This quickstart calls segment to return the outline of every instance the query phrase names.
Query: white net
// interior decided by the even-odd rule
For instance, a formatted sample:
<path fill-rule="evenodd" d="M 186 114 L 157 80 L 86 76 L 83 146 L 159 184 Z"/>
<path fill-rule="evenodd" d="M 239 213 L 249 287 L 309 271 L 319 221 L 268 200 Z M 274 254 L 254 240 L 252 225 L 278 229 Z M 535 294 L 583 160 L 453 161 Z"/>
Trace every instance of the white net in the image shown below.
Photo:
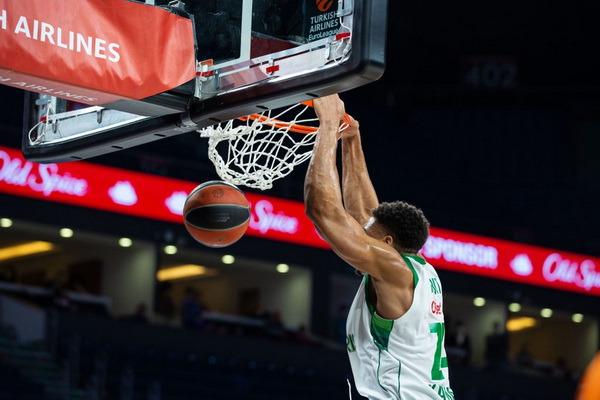
<path fill-rule="evenodd" d="M 275 180 L 286 177 L 296 166 L 311 158 L 316 135 L 294 132 L 295 126 L 316 124 L 318 120 L 314 115 L 307 117 L 307 112 L 312 108 L 302 104 L 297 104 L 272 117 L 272 110 L 268 110 L 252 118 L 248 118 L 244 121 L 238 120 L 233 120 L 200 130 L 201 137 L 208 138 L 209 151 L 209 157 L 215 166 L 218 174 L 222 179 L 233 184 L 264 190 L 271 188 Z M 284 115 L 288 115 L 292 110 L 297 111 L 294 118 L 286 122 L 281 122 L 280 118 Z"/>
<path fill-rule="evenodd" d="M 230 183 L 264 190 L 272 188 L 274 181 L 284 177 L 293 171 L 296 166 L 308 160 L 312 156 L 318 121 L 311 106 L 303 104 L 296 104 L 277 114 L 270 110 L 239 120 L 233 120 L 200 130 L 201 137 L 208 138 L 208 154 L 220 178 Z M 344 122 L 340 127 L 340 132 L 347 126 Z M 287 122 L 282 122 L 281 117 L 285 117 Z"/>
<path fill-rule="evenodd" d="M 290 174 L 296 166 L 308 160 L 312 155 L 316 135 L 312 134 L 317 130 L 318 120 L 311 106 L 301 103 L 292 106 L 280 112 L 270 110 L 241 119 L 236 119 L 199 130 L 201 136 L 208 139 L 208 154 L 220 178 L 230 183 L 264 190 L 272 188 L 274 181 Z M 352 46 L 351 34 L 353 26 L 345 24 L 343 16 L 347 15 L 342 0 L 338 0 L 340 4 L 338 14 L 340 27 L 336 35 L 328 37 L 322 44 L 322 54 L 311 50 L 308 54 L 323 61 L 321 68 L 327 68 L 344 63 L 348 59 Z M 287 56 L 276 61 L 280 72 L 284 69 L 290 73 L 296 73 L 297 62 L 292 58 Z M 345 129 L 348 125 L 342 124 L 340 130 Z"/>

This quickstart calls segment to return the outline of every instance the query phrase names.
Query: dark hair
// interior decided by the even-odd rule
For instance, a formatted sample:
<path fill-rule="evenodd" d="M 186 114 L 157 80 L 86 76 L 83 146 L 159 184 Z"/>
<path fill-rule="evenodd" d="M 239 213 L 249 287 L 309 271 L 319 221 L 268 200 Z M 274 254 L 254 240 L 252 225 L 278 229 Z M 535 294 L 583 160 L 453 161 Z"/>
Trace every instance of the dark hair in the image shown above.
<path fill-rule="evenodd" d="M 394 247 L 401 253 L 417 253 L 425 243 L 429 234 L 429 223 L 421 209 L 402 201 L 397 201 L 393 202 L 385 202 L 381 203 L 374 209 L 372 213 L 376 221 L 391 235 L 394 240 Z"/>

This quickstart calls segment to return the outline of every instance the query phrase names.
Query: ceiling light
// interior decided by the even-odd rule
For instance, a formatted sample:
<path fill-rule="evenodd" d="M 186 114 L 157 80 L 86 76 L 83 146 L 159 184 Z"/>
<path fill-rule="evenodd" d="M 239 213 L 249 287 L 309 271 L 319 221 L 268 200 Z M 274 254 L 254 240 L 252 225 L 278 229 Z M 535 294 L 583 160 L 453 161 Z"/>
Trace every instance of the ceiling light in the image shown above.
<path fill-rule="evenodd" d="M 168 245 L 164 247 L 164 252 L 169 255 L 173 255 L 177 253 L 178 251 L 177 247 L 173 245 Z"/>
<path fill-rule="evenodd" d="M 537 325 L 537 320 L 533 318 L 529 317 L 520 317 L 516 318 L 512 318 L 507 321 L 506 326 L 507 331 L 513 332 L 522 330 L 533 327 Z"/>
<path fill-rule="evenodd" d="M 546 308 L 542 309 L 541 308 L 540 315 L 545 318 L 549 318 L 551 317 L 553 313 L 552 309 Z"/>
<path fill-rule="evenodd" d="M 520 304 L 518 303 L 510 303 L 508 306 L 509 311 L 514 312 L 519 312 L 521 309 L 522 308 Z"/>
<path fill-rule="evenodd" d="M 486 304 L 486 300 L 484 298 L 480 297 L 476 297 L 475 299 L 474 297 L 473 303 L 475 306 L 480 307 L 484 306 Z"/>
<path fill-rule="evenodd" d="M 69 228 L 61 228 L 59 232 L 60 236 L 64 238 L 71 238 L 74 234 L 73 230 Z"/>
<path fill-rule="evenodd" d="M 572 321 L 576 323 L 580 323 L 582 322 L 584 318 L 583 314 L 577 313 L 576 313 L 572 315 Z"/>
<path fill-rule="evenodd" d="M 285 273 L 289 272 L 290 267 L 286 264 L 282 263 L 280 265 L 279 263 L 276 267 L 277 272 L 284 274 Z"/>
<path fill-rule="evenodd" d="M 131 247 L 133 243 L 133 241 L 129 238 L 124 237 L 119 239 L 118 244 L 122 247 L 126 247 L 124 248 Z"/>
<path fill-rule="evenodd" d="M 0 261 L 3 261 L 15 258 L 27 256 L 31 255 L 50 251 L 54 249 L 54 245 L 52 243 L 41 241 L 33 241 L 35 242 L 30 242 L 12 246 L 0 248 Z"/>
<path fill-rule="evenodd" d="M 222 256 L 221 260 L 223 264 L 233 264 L 235 261 L 235 257 L 232 255 L 226 255 Z"/>
<path fill-rule="evenodd" d="M 8 228 L 12 226 L 13 225 L 13 221 L 11 219 L 7 218 L 0 218 L 0 227 L 4 228 Z"/>
<path fill-rule="evenodd" d="M 161 269 L 157 273 L 157 279 L 161 281 L 179 279 L 205 275 L 216 275 L 216 271 L 212 269 L 207 268 L 203 266 L 191 264 L 187 264 Z"/>

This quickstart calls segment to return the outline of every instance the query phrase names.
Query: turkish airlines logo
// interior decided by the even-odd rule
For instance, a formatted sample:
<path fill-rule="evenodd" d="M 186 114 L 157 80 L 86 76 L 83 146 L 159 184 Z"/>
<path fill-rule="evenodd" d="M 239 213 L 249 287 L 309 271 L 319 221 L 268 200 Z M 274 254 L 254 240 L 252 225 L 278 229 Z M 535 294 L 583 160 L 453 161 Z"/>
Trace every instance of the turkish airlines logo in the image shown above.
<path fill-rule="evenodd" d="M 324 12 L 328 11 L 331 7 L 333 3 L 333 0 L 316 0 L 317 7 L 319 11 Z"/>
<path fill-rule="evenodd" d="M 55 164 L 34 164 L 30 162 L 24 162 L 17 158 L 11 158 L 9 154 L 4 151 L 0 151 L 0 181 L 10 185 L 26 187 L 47 197 L 56 192 L 64 194 L 82 197 L 86 195 L 89 187 L 87 180 L 74 177 L 67 172 L 63 174 L 59 173 L 59 167 Z"/>

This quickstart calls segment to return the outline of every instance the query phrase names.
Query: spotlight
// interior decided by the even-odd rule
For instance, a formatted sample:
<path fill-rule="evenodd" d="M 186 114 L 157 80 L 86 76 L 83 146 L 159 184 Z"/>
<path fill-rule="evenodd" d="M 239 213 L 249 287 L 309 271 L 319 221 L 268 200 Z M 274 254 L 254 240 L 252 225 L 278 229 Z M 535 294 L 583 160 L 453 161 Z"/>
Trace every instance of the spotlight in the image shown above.
<path fill-rule="evenodd" d="M 234 263 L 235 261 L 235 257 L 232 255 L 223 255 L 221 259 L 222 263 L 225 264 L 229 265 Z"/>
<path fill-rule="evenodd" d="M 276 267 L 277 272 L 284 274 L 288 272 L 289 271 L 289 267 L 287 264 L 281 263 L 282 264 L 278 264 Z"/>
<path fill-rule="evenodd" d="M 550 318 L 553 314 L 553 310 L 549 308 L 544 308 L 540 310 L 540 315 L 545 318 Z"/>
<path fill-rule="evenodd" d="M 173 255 L 177 253 L 178 251 L 177 247 L 173 245 L 168 245 L 164 247 L 164 252 L 169 255 Z"/>
<path fill-rule="evenodd" d="M 11 219 L 7 218 L 0 218 L 0 227 L 4 228 L 8 228 L 12 226 L 13 225 L 13 221 Z"/>
<path fill-rule="evenodd" d="M 478 307 L 482 307 L 486 304 L 486 300 L 482 297 L 477 297 L 473 299 L 473 304 Z"/>
<path fill-rule="evenodd" d="M 523 330 L 537 326 L 537 322 L 534 318 L 528 317 L 515 317 L 517 318 L 512 318 L 507 321 L 506 327 L 509 332 L 514 332 Z"/>
<path fill-rule="evenodd" d="M 68 228 L 61 228 L 59 232 L 60 236 L 64 238 L 69 238 L 73 237 L 74 233 L 74 232 L 72 229 Z"/>
<path fill-rule="evenodd" d="M 122 247 L 126 247 L 124 248 L 131 247 L 133 243 L 131 239 L 129 238 L 124 237 L 119 239 L 118 244 Z"/>
<path fill-rule="evenodd" d="M 576 313 L 572 315 L 572 321 L 576 323 L 580 323 L 582 322 L 584 318 L 583 314 L 577 313 Z"/>

